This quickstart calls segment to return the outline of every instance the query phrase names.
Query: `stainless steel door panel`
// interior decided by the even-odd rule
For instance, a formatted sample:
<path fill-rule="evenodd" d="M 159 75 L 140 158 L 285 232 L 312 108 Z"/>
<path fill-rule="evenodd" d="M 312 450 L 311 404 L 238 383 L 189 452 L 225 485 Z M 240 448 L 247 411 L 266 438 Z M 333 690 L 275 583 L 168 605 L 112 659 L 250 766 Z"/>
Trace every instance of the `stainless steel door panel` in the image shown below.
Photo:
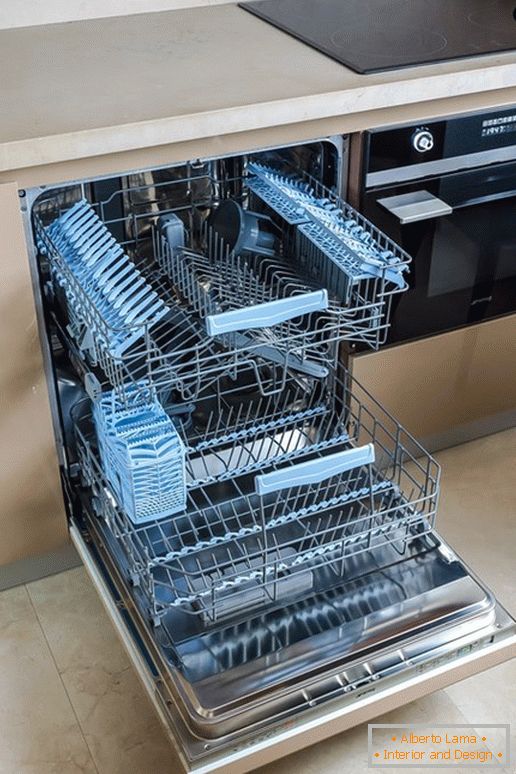
<path fill-rule="evenodd" d="M 465 568 L 462 577 L 445 586 L 446 594 L 440 598 L 438 586 L 407 606 L 403 620 L 396 624 L 393 609 L 385 608 L 377 614 L 367 616 L 361 637 L 353 626 L 347 652 L 338 657 L 328 648 L 321 663 L 296 679 L 283 676 L 283 683 L 274 688 L 268 670 L 274 675 L 280 661 L 263 662 L 260 667 L 268 673 L 264 691 L 244 695 L 237 706 L 229 707 L 230 685 L 219 684 L 225 695 L 225 715 L 221 711 L 221 701 L 212 701 L 213 708 L 194 718 L 191 703 L 194 687 L 188 684 L 167 658 L 162 632 L 152 629 L 140 614 L 128 588 L 97 535 L 94 539 L 96 553 L 122 598 L 123 604 L 115 605 L 98 565 L 77 529 L 72 526 L 72 537 L 117 627 L 142 678 L 173 738 L 187 770 L 202 772 L 214 771 L 243 772 L 332 735 L 386 711 L 516 655 L 516 624 Z M 252 685 L 244 671 L 229 670 L 225 679 L 229 682 L 233 671 L 233 695 L 245 693 Z M 308 655 L 301 642 L 297 660 L 294 651 L 290 652 L 292 672 L 299 674 L 299 665 Z M 135 645 L 134 626 L 145 647 L 145 658 L 141 657 Z M 209 694 L 209 680 L 203 696 L 217 696 L 216 690 Z M 445 545 L 443 557 L 455 557 Z M 129 614 L 131 628 L 121 619 Z M 218 724 L 210 739 L 211 722 Z M 317 636 L 307 642 L 317 643 Z"/>
<path fill-rule="evenodd" d="M 341 670 L 335 680 L 334 690 L 338 689 L 337 681 L 341 686 L 353 685 L 363 680 L 367 682 L 377 674 L 376 670 L 364 673 L 361 664 L 367 652 L 392 649 L 405 651 L 406 642 L 411 642 L 409 659 L 449 642 L 451 630 L 455 639 L 493 624 L 495 619 L 495 600 L 468 576 L 464 576 L 450 583 L 424 592 L 402 603 L 393 604 L 317 635 L 313 635 L 290 647 L 285 647 L 278 652 L 192 684 L 186 683 L 185 692 L 191 703 L 192 717 L 198 716 L 197 730 L 204 735 L 216 737 L 237 729 L 243 718 L 243 714 L 254 722 L 267 717 L 281 692 L 283 705 L 288 705 L 300 688 L 298 684 L 288 687 L 287 683 L 295 678 L 301 681 L 306 691 L 318 686 L 329 670 L 334 675 L 337 667 Z"/>

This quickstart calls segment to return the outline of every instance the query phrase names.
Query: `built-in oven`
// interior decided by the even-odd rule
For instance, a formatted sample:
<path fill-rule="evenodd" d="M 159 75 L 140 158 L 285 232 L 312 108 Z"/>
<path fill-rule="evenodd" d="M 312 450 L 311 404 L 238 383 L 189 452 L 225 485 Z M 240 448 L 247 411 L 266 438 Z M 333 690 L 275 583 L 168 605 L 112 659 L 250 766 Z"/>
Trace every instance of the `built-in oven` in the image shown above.
<path fill-rule="evenodd" d="M 408 278 L 409 290 L 395 299 L 388 343 L 392 344 L 424 337 L 516 312 L 516 108 L 488 114 L 474 114 L 448 120 L 368 132 L 361 136 L 361 160 L 356 188 L 358 203 L 364 213 L 397 242 L 414 258 Z"/>

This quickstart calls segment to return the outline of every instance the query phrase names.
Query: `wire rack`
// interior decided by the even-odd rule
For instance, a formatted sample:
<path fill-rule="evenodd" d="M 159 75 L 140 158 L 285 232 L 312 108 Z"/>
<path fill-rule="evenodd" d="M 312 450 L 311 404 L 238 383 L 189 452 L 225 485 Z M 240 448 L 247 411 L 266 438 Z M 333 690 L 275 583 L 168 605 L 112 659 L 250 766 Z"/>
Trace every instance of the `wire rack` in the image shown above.
<path fill-rule="evenodd" d="M 136 527 L 121 510 L 99 464 L 94 434 L 87 418 L 77 421 L 78 451 L 84 484 L 93 491 L 96 514 L 104 519 L 127 560 L 133 582 L 138 584 L 146 597 L 149 614 L 156 624 L 171 609 L 196 618 L 205 626 L 295 599 L 323 586 L 328 587 L 345 579 L 350 557 L 388 545 L 401 558 L 415 539 L 432 530 L 437 505 L 439 468 L 432 458 L 363 390 L 347 376 L 322 389 L 317 380 L 306 379 L 303 386 L 293 384 L 278 397 L 233 400 L 231 394 L 219 389 L 203 406 L 202 418 L 190 409 L 176 415 L 187 450 L 187 509 L 173 517 Z M 260 422 L 256 421 L 255 409 L 260 409 Z"/>
<path fill-rule="evenodd" d="M 198 317 L 209 335 L 215 337 L 228 353 L 248 353 L 283 368 L 285 374 L 288 370 L 325 378 L 334 364 L 336 356 L 336 344 L 348 337 L 351 317 L 347 310 L 329 300 L 327 291 L 317 282 L 301 272 L 293 263 L 283 258 L 232 254 L 224 243 L 208 228 L 205 239 L 206 249 L 203 254 L 184 249 L 174 251 L 162 240 L 158 254 L 158 261 L 186 302 L 191 314 Z"/>
<path fill-rule="evenodd" d="M 208 163 L 178 168 L 165 180 L 143 174 L 137 186 L 128 178 L 120 182 L 120 187 L 102 199 L 90 185 L 73 186 L 41 197 L 32 211 L 38 246 L 50 263 L 56 301 L 63 299 L 68 313 L 68 332 L 92 370 L 100 369 L 100 381 L 107 379 L 123 398 L 127 386 L 145 380 L 156 389 L 175 388 L 184 400 L 193 400 L 210 381 L 214 383 L 223 375 L 251 372 L 263 395 L 283 389 L 290 373 L 297 371 L 323 377 L 335 366 L 339 341 L 362 341 L 376 348 L 386 336 L 392 295 L 400 290 L 383 269 L 378 277 L 367 274 L 351 283 L 343 295 L 332 277 L 340 268 L 302 232 L 283 223 L 280 254 L 259 267 L 252 256 L 231 256 L 220 240 L 215 240 L 205 226 L 207 215 L 229 197 L 247 206 L 257 198 L 246 170 L 233 176 L 216 174 L 213 166 Z M 135 311 L 113 322 L 112 308 L 101 304 L 82 273 L 75 270 L 54 224 L 83 199 L 88 199 L 101 227 L 116 236 L 117 249 L 127 256 L 126 264 L 132 266 L 135 281 L 143 282 L 149 296 L 160 301 L 159 315 L 146 316 Z M 184 225 L 187 246 L 181 253 L 171 250 L 159 234 L 158 223 L 163 214 L 176 214 Z M 382 252 L 390 250 L 398 265 L 407 263 L 408 257 L 355 212 L 355 221 Z M 210 277 L 215 292 L 206 293 L 206 277 Z M 341 210 L 349 222 L 351 209 Z"/>
<path fill-rule="evenodd" d="M 340 197 L 302 170 L 295 168 L 288 171 L 257 161 L 249 163 L 247 185 L 251 193 L 251 206 L 256 206 L 258 201 L 277 214 L 288 227 L 287 234 L 292 243 L 290 250 L 307 273 L 323 282 L 330 292 L 350 309 L 356 309 L 359 318 L 362 310 L 375 303 L 377 312 L 376 316 L 370 315 L 367 320 L 367 331 L 362 329 L 356 340 L 377 348 L 384 343 L 387 335 L 393 296 L 406 290 L 408 286 L 405 276 L 411 262 L 410 256 Z"/>

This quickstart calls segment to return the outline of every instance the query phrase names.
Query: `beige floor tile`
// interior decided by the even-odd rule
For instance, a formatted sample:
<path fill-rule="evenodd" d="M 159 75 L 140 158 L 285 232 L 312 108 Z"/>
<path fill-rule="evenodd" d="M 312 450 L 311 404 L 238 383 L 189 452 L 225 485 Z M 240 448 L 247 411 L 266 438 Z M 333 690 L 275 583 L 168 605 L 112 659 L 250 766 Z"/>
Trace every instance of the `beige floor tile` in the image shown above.
<path fill-rule="evenodd" d="M 2 629 L 2 634 L 12 624 L 18 621 L 30 619 L 35 617 L 30 598 L 24 586 L 19 586 L 0 593 L 0 626 Z"/>
<path fill-rule="evenodd" d="M 30 584 L 28 589 L 39 619 L 52 649 L 61 677 L 69 695 L 100 774 L 177 774 L 179 765 L 172 749 L 108 618 L 84 570 L 81 568 Z"/>
<path fill-rule="evenodd" d="M 511 747 L 513 756 L 516 756 L 516 659 L 470 678 L 446 689 L 447 695 L 453 700 L 463 713 L 469 722 L 479 724 L 483 723 L 494 724 L 511 724 Z M 513 771 L 516 771 L 516 760 L 515 758 Z"/>
<path fill-rule="evenodd" d="M 108 672 L 116 672 L 126 668 L 128 661 L 114 628 L 109 623 L 103 607 L 84 568 L 80 567 L 75 569 L 28 584 L 27 589 L 32 603 L 49 642 L 58 667 L 61 673 L 76 669 L 83 669 L 86 664 L 101 662 L 103 668 Z"/>
<path fill-rule="evenodd" d="M 24 586 L 0 593 L 0 773 L 5 774 L 78 774 L 82 772 L 93 774 L 96 770 L 42 631 Z"/>
<path fill-rule="evenodd" d="M 437 528 L 457 551 L 491 589 L 512 614 L 516 614 L 516 428 L 438 453 L 437 457 L 443 469 L 442 494 L 437 520 Z"/>

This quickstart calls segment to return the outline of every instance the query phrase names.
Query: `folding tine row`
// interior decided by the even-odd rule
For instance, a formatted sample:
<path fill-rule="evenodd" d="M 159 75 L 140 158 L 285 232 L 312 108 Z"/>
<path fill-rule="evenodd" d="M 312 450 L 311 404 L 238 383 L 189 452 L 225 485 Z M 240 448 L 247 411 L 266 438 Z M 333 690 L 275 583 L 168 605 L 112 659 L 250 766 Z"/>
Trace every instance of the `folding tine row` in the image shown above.
<path fill-rule="evenodd" d="M 309 184 L 294 176 L 286 176 L 261 163 L 255 162 L 248 165 L 249 176 L 246 181 L 247 187 L 286 221 L 316 245 L 326 257 L 326 265 L 336 264 L 351 286 L 367 278 L 383 278 L 401 290 L 407 288 L 403 274 L 408 270 L 409 257 L 393 244 L 386 248 L 381 248 L 370 228 L 366 229 L 349 206 L 331 197 L 330 191 L 326 197 L 318 197 Z M 321 277 L 319 271 L 323 268 L 322 281 L 325 281 L 324 263 L 317 267 L 317 276 Z"/>
<path fill-rule="evenodd" d="M 150 322 L 155 323 L 168 313 L 167 306 L 128 257 L 87 201 L 82 199 L 53 222 L 46 230 L 45 247 L 50 243 L 57 254 L 58 260 L 52 263 L 58 283 L 64 288 L 74 326 L 78 330 L 85 325 L 93 350 L 98 339 L 102 339 L 114 357 L 120 356 L 136 341 L 141 337 L 141 326 Z M 85 293 L 98 312 L 101 323 L 97 325 L 95 319 L 91 319 L 82 302 Z M 63 272 L 59 264 L 60 256 L 80 284 L 81 291 L 77 293 L 75 284 L 69 281 L 69 272 Z"/>

